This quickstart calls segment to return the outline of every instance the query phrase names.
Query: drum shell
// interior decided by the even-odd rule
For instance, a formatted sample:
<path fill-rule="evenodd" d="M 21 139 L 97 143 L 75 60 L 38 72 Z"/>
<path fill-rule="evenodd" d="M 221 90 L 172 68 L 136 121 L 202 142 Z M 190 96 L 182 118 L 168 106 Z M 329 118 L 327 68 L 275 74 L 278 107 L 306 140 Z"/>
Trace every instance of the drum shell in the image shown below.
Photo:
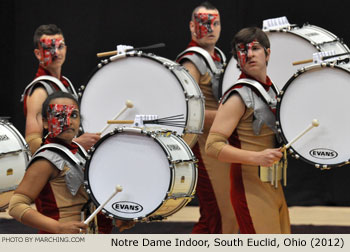
<path fill-rule="evenodd" d="M 109 193 L 118 183 L 124 188 L 122 192 L 115 196 L 105 207 L 103 211 L 110 217 L 127 220 L 142 221 L 160 220 L 175 213 L 188 203 L 194 195 L 197 179 L 197 168 L 193 154 L 187 144 L 178 136 L 173 133 L 165 131 L 156 133 L 135 128 L 118 128 L 102 138 L 96 145 L 95 149 L 91 151 L 85 170 L 85 185 L 95 205 L 99 205 L 107 198 Z M 105 168 L 112 163 L 113 168 Z M 127 208 L 135 210 L 129 213 Z"/>

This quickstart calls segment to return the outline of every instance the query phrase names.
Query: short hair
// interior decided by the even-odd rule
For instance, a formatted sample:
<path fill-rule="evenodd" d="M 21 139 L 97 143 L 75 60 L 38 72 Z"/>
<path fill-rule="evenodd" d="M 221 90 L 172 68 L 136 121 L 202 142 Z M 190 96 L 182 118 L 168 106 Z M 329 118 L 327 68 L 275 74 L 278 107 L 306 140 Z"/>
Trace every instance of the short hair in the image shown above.
<path fill-rule="evenodd" d="M 62 31 L 57 25 L 53 24 L 48 24 L 44 25 L 41 25 L 35 30 L 33 38 L 34 48 L 38 48 L 38 46 L 40 39 L 43 35 L 54 35 L 59 34 L 63 36 L 63 32 Z"/>
<path fill-rule="evenodd" d="M 192 17 L 191 15 L 192 20 L 194 20 L 194 16 L 197 11 L 201 8 L 203 7 L 204 8 L 208 10 L 217 10 L 217 8 L 209 2 L 207 1 L 206 1 L 202 3 L 196 7 L 195 8 L 192 13 Z"/>
<path fill-rule="evenodd" d="M 247 27 L 249 28 L 244 28 L 239 31 L 234 37 L 231 43 L 233 57 L 237 60 L 237 54 L 236 45 L 240 43 L 246 44 L 252 42 L 253 40 L 257 40 L 265 49 L 265 54 L 267 54 L 266 48 L 270 48 L 270 42 L 265 32 L 263 32 L 260 28 L 256 27 Z"/>
<path fill-rule="evenodd" d="M 50 103 L 53 99 L 60 98 L 67 98 L 73 100 L 77 105 L 80 111 L 80 105 L 78 101 L 72 94 L 65 92 L 61 91 L 57 91 L 49 95 L 44 102 L 42 106 L 42 117 L 43 119 L 47 119 L 47 111 Z"/>

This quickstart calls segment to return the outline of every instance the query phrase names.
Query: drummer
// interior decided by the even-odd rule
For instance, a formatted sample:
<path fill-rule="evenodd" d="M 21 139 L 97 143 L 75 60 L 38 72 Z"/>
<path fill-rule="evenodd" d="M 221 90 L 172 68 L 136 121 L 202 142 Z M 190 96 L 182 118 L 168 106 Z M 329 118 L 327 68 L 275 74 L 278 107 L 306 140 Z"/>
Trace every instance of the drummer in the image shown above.
<path fill-rule="evenodd" d="M 223 97 L 209 134 L 206 144 L 206 150 L 207 154 L 223 162 L 231 163 L 231 199 L 237 218 L 240 233 L 290 233 L 290 223 L 288 209 L 280 182 L 275 186 L 271 185 L 271 181 L 263 181 L 259 175 L 267 173 L 273 164 L 281 160 L 282 154 L 280 149 L 276 147 L 276 136 L 274 108 L 269 107 L 258 90 L 248 85 L 241 84 L 228 90 Z M 267 65 L 271 52 L 269 39 L 263 31 L 256 27 L 249 27 L 241 30 L 235 35 L 232 44 L 233 55 L 237 61 L 241 72 L 239 79 L 247 79 L 253 82 L 258 88 L 263 87 L 262 91 L 274 98 L 277 94 L 272 91 L 272 83 L 267 74 Z"/>
<path fill-rule="evenodd" d="M 44 102 L 42 108 L 42 113 L 44 132 L 47 136 L 43 145 L 36 154 L 32 158 L 28 166 L 24 177 L 11 199 L 9 207 L 9 214 L 22 223 L 40 230 L 40 233 L 74 233 L 85 232 L 87 227 L 81 220 L 81 213 L 83 206 L 88 202 L 88 196 L 83 186 L 83 165 L 85 164 L 86 154 L 82 146 L 72 141 L 79 130 L 80 122 L 80 115 L 78 102 L 71 94 L 62 92 L 55 92 L 49 96 Z M 131 222 L 117 221 L 117 226 L 122 230 L 130 226 Z M 109 233 L 112 230 L 104 225 L 100 228 L 99 232 L 105 232 Z M 34 200 L 37 210 L 31 208 L 31 205 Z"/>
<path fill-rule="evenodd" d="M 64 64 L 66 56 L 67 48 L 62 30 L 54 24 L 40 25 L 34 33 L 34 53 L 36 58 L 38 59 L 39 65 L 35 78 L 37 81 L 33 82 L 26 87 L 22 97 L 24 108 L 24 113 L 26 117 L 25 138 L 31 150 L 32 154 L 39 148 L 42 142 L 42 126 L 41 111 L 43 102 L 48 96 L 50 94 L 59 90 L 73 94 L 77 96 L 74 87 L 66 77 L 62 76 L 62 65 Z M 83 147 L 87 150 L 100 139 L 100 135 L 93 133 L 86 133 L 73 140 L 84 146 Z"/>
<path fill-rule="evenodd" d="M 234 211 L 230 202 L 230 196 L 229 192 L 230 184 L 229 176 L 230 172 L 230 164 L 219 162 L 205 154 L 205 143 L 218 106 L 219 91 L 219 82 L 226 59 L 224 53 L 215 45 L 219 39 L 221 30 L 220 15 L 218 9 L 208 2 L 203 2 L 193 10 L 192 17 L 189 26 L 191 33 L 191 40 L 187 49 L 177 56 L 177 61 L 185 67 L 198 84 L 205 97 L 205 118 L 203 132 L 199 137 L 197 144 L 192 148 L 198 160 L 198 180 L 196 190 L 196 194 L 199 200 L 200 214 L 200 218 L 193 228 L 192 233 L 197 234 L 210 233 L 214 234 L 221 233 L 237 233 L 238 227 Z"/>

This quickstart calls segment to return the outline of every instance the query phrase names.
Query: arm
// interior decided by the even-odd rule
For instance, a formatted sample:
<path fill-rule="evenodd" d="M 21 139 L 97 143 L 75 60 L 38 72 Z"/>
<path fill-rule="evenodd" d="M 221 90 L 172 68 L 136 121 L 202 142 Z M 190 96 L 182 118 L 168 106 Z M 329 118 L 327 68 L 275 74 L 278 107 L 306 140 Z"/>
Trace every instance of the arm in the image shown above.
<path fill-rule="evenodd" d="M 237 148 L 226 143 L 227 138 L 232 135 L 245 111 L 245 105 L 238 94 L 233 94 L 224 105 L 221 104 L 219 108 L 213 124 L 210 131 L 210 134 L 207 140 L 206 149 L 208 155 L 218 159 L 219 161 L 233 163 L 237 163 L 253 165 L 257 165 L 270 166 L 281 158 L 282 154 L 279 149 L 266 149 L 260 152 L 244 150 Z"/>
<path fill-rule="evenodd" d="M 83 134 L 77 138 L 72 139 L 79 144 L 86 150 L 88 150 L 101 138 L 99 133 L 85 133 Z"/>
<path fill-rule="evenodd" d="M 33 163 L 28 169 L 18 188 L 15 191 L 14 195 L 11 199 L 9 209 L 9 214 L 19 221 L 26 225 L 52 233 L 79 233 L 79 228 L 84 229 L 88 226 L 83 223 L 78 221 L 74 221 L 63 223 L 61 223 L 51 218 L 46 216 L 31 208 L 29 204 L 35 200 L 46 184 L 50 179 L 58 175 L 59 171 L 47 160 L 41 159 Z"/>
<path fill-rule="evenodd" d="M 25 138 L 30 148 L 30 151 L 33 153 L 39 148 L 42 142 L 42 136 L 43 128 L 41 110 L 42 112 L 42 105 L 47 97 L 48 96 L 44 88 L 36 88 L 33 93 L 29 97 L 28 95 L 26 103 L 27 105 L 26 126 L 25 131 Z"/>
<path fill-rule="evenodd" d="M 187 60 L 182 64 L 185 68 L 186 68 L 196 82 L 199 83 L 201 75 L 198 69 L 191 61 Z M 206 108 L 205 113 L 205 115 L 204 126 L 209 128 L 212 124 L 216 115 L 217 110 L 207 110 Z"/>

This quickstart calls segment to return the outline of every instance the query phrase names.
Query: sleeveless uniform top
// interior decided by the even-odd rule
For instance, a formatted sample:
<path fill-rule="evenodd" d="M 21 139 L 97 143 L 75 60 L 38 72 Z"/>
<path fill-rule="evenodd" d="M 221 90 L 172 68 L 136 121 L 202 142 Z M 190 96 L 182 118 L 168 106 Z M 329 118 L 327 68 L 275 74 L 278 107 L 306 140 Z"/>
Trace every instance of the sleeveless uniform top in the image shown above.
<path fill-rule="evenodd" d="M 49 180 L 40 193 L 35 201 L 36 206 L 38 211 L 43 214 L 60 222 L 74 221 L 80 221 L 80 214 L 83 207 L 89 198 L 83 186 L 84 175 L 83 170 L 85 164 L 86 152 L 79 144 L 79 151 L 74 154 L 67 148 L 61 144 L 49 143 L 51 144 L 46 144 L 37 150 L 28 165 L 28 167 L 37 160 L 43 158 L 47 160 L 59 170 L 59 174 L 54 178 Z M 40 231 L 40 233 L 45 233 L 44 231 Z"/>

